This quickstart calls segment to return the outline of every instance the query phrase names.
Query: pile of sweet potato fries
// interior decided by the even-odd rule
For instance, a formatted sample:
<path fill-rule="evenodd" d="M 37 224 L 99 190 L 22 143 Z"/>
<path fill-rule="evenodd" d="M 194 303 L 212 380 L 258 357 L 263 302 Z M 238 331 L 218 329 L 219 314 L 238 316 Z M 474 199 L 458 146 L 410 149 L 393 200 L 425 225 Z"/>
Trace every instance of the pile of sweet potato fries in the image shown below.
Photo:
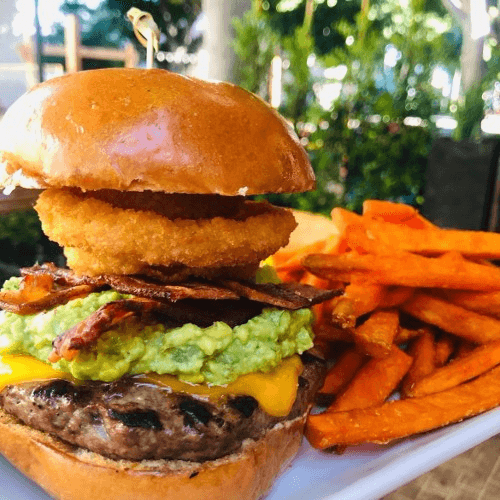
<path fill-rule="evenodd" d="M 423 432 L 470 417 L 500 405 L 500 269 L 489 261 L 500 258 L 500 234 L 438 228 L 408 205 L 372 200 L 366 200 L 362 216 L 338 207 L 332 211 L 332 229 L 326 238 L 307 243 L 308 224 L 298 228 L 304 235 L 304 244 L 284 249 L 273 256 L 273 263 L 283 281 L 294 280 L 324 288 L 345 286 L 343 295 L 316 306 L 316 345 L 332 363 L 320 394 L 331 403 L 323 413 L 310 415 L 305 433 L 313 447 L 342 449 L 346 446 L 368 442 L 381 443 Z"/>

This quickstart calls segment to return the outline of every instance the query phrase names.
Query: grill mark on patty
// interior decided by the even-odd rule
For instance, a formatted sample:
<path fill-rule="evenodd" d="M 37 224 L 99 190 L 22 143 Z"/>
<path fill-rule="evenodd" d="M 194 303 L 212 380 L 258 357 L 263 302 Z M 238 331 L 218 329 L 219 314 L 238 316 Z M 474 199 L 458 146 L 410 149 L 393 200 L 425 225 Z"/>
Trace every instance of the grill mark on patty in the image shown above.
<path fill-rule="evenodd" d="M 187 426 L 196 428 L 198 424 L 207 425 L 213 417 L 211 412 L 207 408 L 205 405 L 201 404 L 194 399 L 186 397 L 181 402 L 179 405 L 179 408 L 184 415 L 184 424 Z"/>
<path fill-rule="evenodd" d="M 85 389 L 85 386 L 77 386 L 68 381 L 69 380 L 56 379 L 45 385 L 41 385 L 33 390 L 33 398 L 38 399 L 56 404 L 61 398 L 65 398 L 74 402 L 75 403 L 84 403 L 90 400 L 91 395 L 89 391 Z"/>
<path fill-rule="evenodd" d="M 54 381 L 44 386 L 36 388 L 33 392 L 33 396 L 36 398 L 40 398 L 45 400 L 49 400 L 72 394 L 72 395 L 76 394 L 75 387 L 74 385 L 65 380 L 54 380 Z"/>
<path fill-rule="evenodd" d="M 132 428 L 137 427 L 155 430 L 163 430 L 163 426 L 156 412 L 151 410 L 137 411 L 120 413 L 112 409 L 110 409 L 107 414 L 113 419 L 118 420 L 127 426 Z"/>
<path fill-rule="evenodd" d="M 228 404 L 232 407 L 238 410 L 245 418 L 250 418 L 254 412 L 258 407 L 258 403 L 256 399 L 250 396 L 238 396 L 229 400 Z"/>

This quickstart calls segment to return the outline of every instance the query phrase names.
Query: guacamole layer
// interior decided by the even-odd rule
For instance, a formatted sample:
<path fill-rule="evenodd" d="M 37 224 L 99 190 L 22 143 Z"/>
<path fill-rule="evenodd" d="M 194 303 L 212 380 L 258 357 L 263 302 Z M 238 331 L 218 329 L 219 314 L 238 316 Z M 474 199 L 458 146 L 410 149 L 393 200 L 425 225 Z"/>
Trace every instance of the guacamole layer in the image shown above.
<path fill-rule="evenodd" d="M 179 328 L 167 328 L 163 325 L 142 326 L 137 322 L 128 322 L 103 335 L 92 350 L 80 352 L 73 361 L 61 360 L 51 365 L 56 369 L 69 373 L 78 379 L 113 381 L 127 374 L 131 375 L 151 372 L 176 375 L 183 381 L 221 385 L 228 384 L 241 375 L 257 371 L 268 371 L 277 366 L 282 359 L 309 349 L 314 344 L 311 326 L 314 317 L 309 309 L 291 311 L 268 308 L 246 323 L 233 328 L 222 322 L 217 322 L 205 329 L 188 323 Z M 108 302 L 129 297 L 111 290 L 91 294 L 35 315 L 20 316 L 6 311 L 0 311 L 0 354 L 28 354 L 48 363 L 47 358 L 52 349 L 52 342 L 57 336 L 80 322 Z M 19 278 L 13 278 L 4 284 L 4 289 L 18 288 Z"/>

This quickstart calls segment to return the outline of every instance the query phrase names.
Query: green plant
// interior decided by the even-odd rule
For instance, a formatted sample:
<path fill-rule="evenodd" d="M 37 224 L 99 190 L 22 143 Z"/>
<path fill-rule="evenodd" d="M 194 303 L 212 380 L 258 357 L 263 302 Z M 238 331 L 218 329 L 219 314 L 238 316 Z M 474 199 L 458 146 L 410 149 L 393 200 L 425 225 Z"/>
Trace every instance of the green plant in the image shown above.
<path fill-rule="evenodd" d="M 458 106 L 455 114 L 455 118 L 457 122 L 457 126 L 453 133 L 454 140 L 461 140 L 468 139 L 479 136 L 480 132 L 480 123 L 484 115 L 484 110 L 485 104 L 482 97 L 484 89 L 490 82 L 485 79 L 484 81 L 474 85 L 468 89 Z"/>
<path fill-rule="evenodd" d="M 364 121 L 353 127 L 353 119 L 350 109 L 340 108 L 333 113 L 325 113 L 319 127 L 308 136 L 307 148 L 317 179 L 317 187 L 315 191 L 304 194 L 273 195 L 268 197 L 272 202 L 299 209 L 328 214 L 334 206 L 342 206 L 360 212 L 364 200 L 370 198 L 394 200 L 417 205 L 422 204 L 428 155 L 432 139 L 432 131 L 427 127 L 413 127 L 382 121 L 375 123 Z"/>
<path fill-rule="evenodd" d="M 443 110 L 442 92 L 431 86 L 430 81 L 437 59 L 443 65 L 452 69 L 457 60 L 455 49 L 443 35 L 451 26 L 451 18 L 435 1 L 409 0 L 407 7 L 394 0 L 369 2 L 364 0 L 358 4 L 357 15 L 338 16 L 338 20 L 326 28 L 350 43 L 332 44 L 328 51 L 316 48 L 318 23 L 311 7 L 325 10 L 328 4 L 315 0 L 304 0 L 295 11 L 284 12 L 283 17 L 294 22 L 293 26 L 280 25 L 277 21 L 281 2 L 273 0 L 267 22 L 279 36 L 281 56 L 290 66 L 284 71 L 283 99 L 279 111 L 293 123 L 309 154 L 317 179 L 317 189 L 311 193 L 271 196 L 272 201 L 286 206 L 326 213 L 338 205 L 360 210 L 363 199 L 370 198 L 401 200 L 415 204 L 421 204 L 428 155 L 434 132 L 431 117 Z M 311 71 L 310 59 L 315 54 L 316 68 L 345 67 L 345 76 L 336 82 L 343 87 L 331 110 L 322 110 L 317 99 L 318 91 L 328 80 Z M 421 126 L 411 127 L 404 124 L 406 117 L 417 117 Z M 250 69 L 253 65 L 253 59 L 243 56 L 242 63 Z M 387 62 L 388 50 L 394 55 L 392 63 Z M 266 19 L 266 13 L 260 12 L 261 23 Z M 333 1 L 339 15 L 342 11 Z"/>
<path fill-rule="evenodd" d="M 0 240 L 8 240 L 14 245 L 18 245 L 26 243 L 37 243 L 40 241 L 42 232 L 39 218 L 34 210 L 27 210 L 25 211 L 14 211 L 0 216 Z"/>
<path fill-rule="evenodd" d="M 43 233 L 38 216 L 34 209 L 22 211 L 14 211 L 0 216 L 0 276 L 1 280 L 5 279 L 18 272 L 18 268 L 32 265 L 36 262 L 53 261 L 62 261 L 62 253 L 60 247 L 49 240 Z"/>
<path fill-rule="evenodd" d="M 235 52 L 241 61 L 245 63 L 239 65 L 237 70 L 238 74 L 238 80 L 241 86 L 254 93 L 260 94 L 264 98 L 268 98 L 267 79 L 267 75 L 276 50 L 279 45 L 279 40 L 277 35 L 273 31 L 262 15 L 255 8 L 246 12 L 242 18 L 237 18 L 233 19 L 233 24 L 236 34 L 233 46 Z M 248 61 L 252 61 L 252 64 L 247 64 Z"/>
<path fill-rule="evenodd" d="M 485 113 L 486 103 L 483 97 L 486 92 L 491 92 L 497 82 L 500 78 L 500 46 L 492 39 L 488 40 L 491 50 L 491 56 L 486 64 L 486 70 L 481 80 L 469 88 L 459 102 L 455 114 L 455 118 L 457 122 L 457 126 L 454 131 L 453 136 L 454 140 L 476 139 L 480 137 L 481 133 L 481 122 Z"/>
<path fill-rule="evenodd" d="M 425 182 L 425 172 L 427 165 L 427 157 L 430 149 L 431 137 L 428 128 L 401 126 L 394 122 L 387 124 L 373 124 L 365 123 L 353 139 L 347 161 L 346 191 L 344 197 L 344 205 L 353 210 L 361 210 L 363 201 L 370 198 L 396 200 L 417 205 L 423 202 L 423 190 Z"/>

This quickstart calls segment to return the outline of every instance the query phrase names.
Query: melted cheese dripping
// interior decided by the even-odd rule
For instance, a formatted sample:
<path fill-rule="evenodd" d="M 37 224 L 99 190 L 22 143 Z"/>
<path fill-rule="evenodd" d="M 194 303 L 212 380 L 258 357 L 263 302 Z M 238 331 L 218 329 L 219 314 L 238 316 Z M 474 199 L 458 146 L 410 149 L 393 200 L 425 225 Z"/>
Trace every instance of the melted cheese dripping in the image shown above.
<path fill-rule="evenodd" d="M 269 414 L 278 417 L 286 416 L 290 411 L 296 398 L 298 385 L 298 378 L 302 372 L 303 367 L 299 356 L 295 355 L 283 361 L 276 369 L 266 373 L 253 373 L 240 376 L 236 381 L 224 386 L 194 385 L 180 381 L 172 375 L 160 375 L 152 373 L 139 376 L 139 380 L 163 386 L 169 386 L 173 391 L 205 396 L 216 400 L 229 395 L 246 395 L 254 397 L 258 402 L 261 408 Z M 55 370 L 49 365 L 30 356 L 20 355 L 6 355 L 1 357 L 0 368 L 0 391 L 8 385 L 39 380 L 56 379 L 66 379 L 78 382 L 67 373 Z"/>

